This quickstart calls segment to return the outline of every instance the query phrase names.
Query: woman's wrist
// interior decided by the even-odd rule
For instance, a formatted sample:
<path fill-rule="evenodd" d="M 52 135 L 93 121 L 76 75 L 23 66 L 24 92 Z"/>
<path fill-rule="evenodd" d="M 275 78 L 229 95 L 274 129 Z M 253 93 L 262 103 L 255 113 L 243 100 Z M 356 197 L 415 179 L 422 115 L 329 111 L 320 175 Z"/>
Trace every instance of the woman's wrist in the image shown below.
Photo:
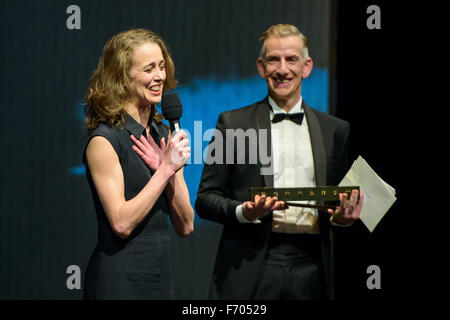
<path fill-rule="evenodd" d="M 166 179 L 169 183 L 171 179 L 172 180 L 175 174 L 175 172 L 171 167 L 167 165 L 161 164 L 158 168 L 156 172 L 160 172 L 165 179 L 165 181 Z"/>

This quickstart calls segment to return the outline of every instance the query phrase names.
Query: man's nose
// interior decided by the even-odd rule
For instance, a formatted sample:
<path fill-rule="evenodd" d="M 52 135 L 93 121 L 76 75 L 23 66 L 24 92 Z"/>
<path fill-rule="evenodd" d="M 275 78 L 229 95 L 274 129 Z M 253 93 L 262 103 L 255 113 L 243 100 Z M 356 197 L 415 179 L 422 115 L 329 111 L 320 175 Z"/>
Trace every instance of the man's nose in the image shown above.
<path fill-rule="evenodd" d="M 285 59 L 281 59 L 279 65 L 278 69 L 277 70 L 278 73 L 284 75 L 288 73 L 288 71 L 287 64 Z"/>

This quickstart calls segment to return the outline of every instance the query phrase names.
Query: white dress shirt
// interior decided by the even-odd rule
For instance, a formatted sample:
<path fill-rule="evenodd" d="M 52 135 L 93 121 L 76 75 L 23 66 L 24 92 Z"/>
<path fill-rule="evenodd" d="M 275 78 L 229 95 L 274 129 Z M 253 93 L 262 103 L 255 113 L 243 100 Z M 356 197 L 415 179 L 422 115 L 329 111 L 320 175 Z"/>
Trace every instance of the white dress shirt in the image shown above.
<path fill-rule="evenodd" d="M 271 123 L 272 158 L 274 171 L 274 188 L 295 187 L 316 187 L 313 157 L 307 121 L 304 116 L 301 126 L 289 120 L 284 120 L 277 123 Z M 272 231 L 283 233 L 311 233 L 315 234 L 319 233 L 318 213 L 317 209 L 296 207 L 291 206 L 286 210 L 279 210 L 273 211 L 273 220 Z M 239 222 L 244 223 L 260 223 L 260 219 L 250 221 L 244 217 L 242 210 L 242 204 L 236 208 L 236 215 Z M 272 108 L 270 112 L 271 121 L 276 113 L 286 113 L 286 111 L 276 105 L 276 104 L 269 96 L 269 103 Z M 302 105 L 302 97 L 298 102 L 289 112 L 289 114 L 304 112 Z M 302 201 L 311 204 L 316 202 L 310 201 Z"/>

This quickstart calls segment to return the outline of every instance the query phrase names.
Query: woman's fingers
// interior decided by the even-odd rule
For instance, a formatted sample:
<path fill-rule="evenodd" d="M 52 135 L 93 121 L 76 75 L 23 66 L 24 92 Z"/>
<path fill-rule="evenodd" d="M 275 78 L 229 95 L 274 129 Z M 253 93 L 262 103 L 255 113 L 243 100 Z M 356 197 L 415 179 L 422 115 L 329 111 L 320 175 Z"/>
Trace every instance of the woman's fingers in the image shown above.
<path fill-rule="evenodd" d="M 161 150 L 164 151 L 166 148 L 165 138 L 163 136 L 160 141 Z"/>
<path fill-rule="evenodd" d="M 149 134 L 147 139 L 142 139 L 146 141 L 147 146 L 153 148 L 155 150 L 156 150 L 160 149 L 158 145 L 156 144 L 151 135 L 150 136 Z"/>
<path fill-rule="evenodd" d="M 183 130 L 178 131 L 175 135 L 174 137 L 173 135 L 173 139 L 170 139 L 176 142 L 179 142 L 183 140 L 187 135 L 187 133 Z"/>
<path fill-rule="evenodd" d="M 150 159 L 137 147 L 133 145 L 132 148 L 145 162 L 148 162 Z"/>
<path fill-rule="evenodd" d="M 137 139 L 132 135 L 130 137 L 135 144 L 136 145 L 138 146 L 140 150 L 145 150 L 144 146 L 141 141 L 140 141 Z"/>

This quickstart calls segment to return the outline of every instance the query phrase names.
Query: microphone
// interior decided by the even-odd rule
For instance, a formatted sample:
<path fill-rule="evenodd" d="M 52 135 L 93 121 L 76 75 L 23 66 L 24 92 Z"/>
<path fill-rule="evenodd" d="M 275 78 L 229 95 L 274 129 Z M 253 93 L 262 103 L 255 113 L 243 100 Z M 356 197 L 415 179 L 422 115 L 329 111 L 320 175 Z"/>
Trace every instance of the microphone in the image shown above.
<path fill-rule="evenodd" d="M 180 130 L 180 124 L 179 120 L 182 115 L 182 106 L 179 98 L 177 92 L 167 92 L 162 95 L 161 108 L 164 118 L 168 120 L 170 124 L 170 129 L 173 136 Z"/>

